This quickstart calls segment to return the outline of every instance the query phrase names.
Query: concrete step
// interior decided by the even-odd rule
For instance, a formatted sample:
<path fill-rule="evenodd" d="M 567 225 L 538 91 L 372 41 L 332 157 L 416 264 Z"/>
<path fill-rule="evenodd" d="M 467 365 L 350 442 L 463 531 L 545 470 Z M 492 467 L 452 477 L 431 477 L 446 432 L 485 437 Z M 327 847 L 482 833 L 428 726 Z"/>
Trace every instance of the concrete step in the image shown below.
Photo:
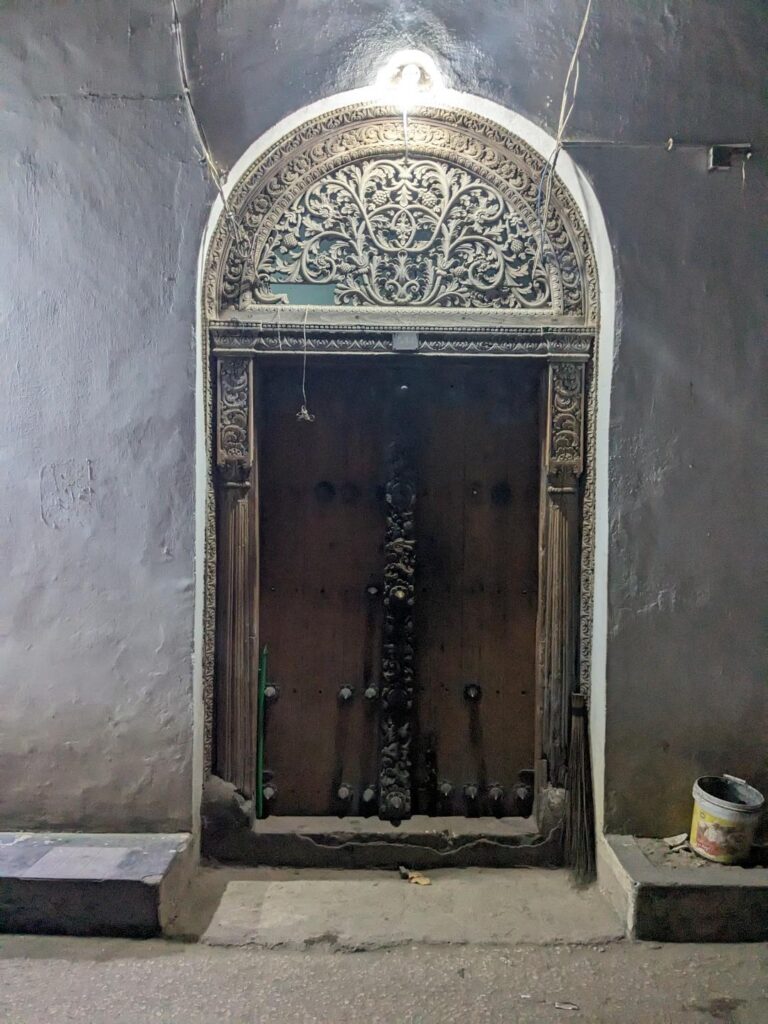
<path fill-rule="evenodd" d="M 279 881 L 230 881 L 202 941 L 209 945 L 304 949 L 323 943 L 339 950 L 368 950 L 414 943 L 443 944 L 602 944 L 623 938 L 624 930 L 617 916 L 596 888 L 576 889 L 565 870 L 445 869 L 427 873 L 430 885 L 413 884 L 393 872 L 338 871 L 333 879 L 302 877 Z"/>
<path fill-rule="evenodd" d="M 175 914 L 177 903 L 188 882 L 193 866 L 191 837 L 185 833 L 165 834 L 7 833 L 0 833 L 0 932 L 22 932 L 81 935 L 146 937 L 158 934 Z"/>
<path fill-rule="evenodd" d="M 729 866 L 709 862 L 685 850 L 669 851 L 662 841 L 608 834 L 598 845 L 598 874 L 600 885 L 625 923 L 628 938 L 669 942 L 743 942 L 768 940 L 768 870 L 755 858 L 750 866 Z"/>

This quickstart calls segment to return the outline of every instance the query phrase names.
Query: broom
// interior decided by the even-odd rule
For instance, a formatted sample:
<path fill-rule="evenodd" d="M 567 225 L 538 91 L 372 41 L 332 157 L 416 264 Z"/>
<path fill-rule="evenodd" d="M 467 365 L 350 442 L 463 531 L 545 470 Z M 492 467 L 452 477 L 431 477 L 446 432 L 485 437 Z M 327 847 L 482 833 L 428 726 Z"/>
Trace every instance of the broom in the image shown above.
<path fill-rule="evenodd" d="M 582 693 L 572 693 L 571 698 L 570 744 L 566 788 L 566 802 L 564 848 L 565 862 L 569 867 L 577 884 L 584 885 L 594 880 L 596 876 L 594 821 L 594 813 L 586 702 Z"/>

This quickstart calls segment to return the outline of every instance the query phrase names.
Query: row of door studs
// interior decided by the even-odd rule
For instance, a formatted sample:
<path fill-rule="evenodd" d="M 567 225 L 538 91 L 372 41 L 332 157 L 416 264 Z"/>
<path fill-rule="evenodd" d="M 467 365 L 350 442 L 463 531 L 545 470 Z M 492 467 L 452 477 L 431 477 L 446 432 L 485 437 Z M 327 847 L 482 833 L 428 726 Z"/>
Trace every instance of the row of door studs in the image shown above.
<path fill-rule="evenodd" d="M 461 792 L 468 804 L 474 804 L 482 794 L 482 788 L 477 783 L 468 783 L 463 787 Z M 354 796 L 354 789 L 350 784 L 342 782 L 338 788 L 336 794 L 337 799 L 343 803 L 350 803 Z M 505 791 L 501 785 L 495 783 L 488 787 L 487 796 L 492 804 L 500 804 L 504 797 Z M 262 792 L 264 800 L 268 803 L 273 801 L 277 798 L 278 792 L 277 787 L 273 780 L 264 785 Z M 454 795 L 455 789 L 454 785 L 448 781 L 444 781 L 438 784 L 438 792 L 441 798 L 446 799 Z M 364 804 L 370 804 L 376 799 L 377 791 L 374 786 L 368 785 L 362 792 L 360 801 Z"/>

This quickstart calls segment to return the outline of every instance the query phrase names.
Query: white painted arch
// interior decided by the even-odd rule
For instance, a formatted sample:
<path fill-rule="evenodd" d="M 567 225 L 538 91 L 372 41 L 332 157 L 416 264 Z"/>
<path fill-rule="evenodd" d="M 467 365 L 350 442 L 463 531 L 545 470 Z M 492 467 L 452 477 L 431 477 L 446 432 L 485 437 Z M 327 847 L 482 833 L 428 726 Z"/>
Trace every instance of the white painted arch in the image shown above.
<path fill-rule="evenodd" d="M 597 336 L 596 366 L 594 584 L 592 635 L 590 726 L 597 834 L 602 835 L 604 794 L 606 690 L 608 533 L 608 438 L 612 369 L 616 323 L 616 285 L 612 249 L 602 209 L 588 179 L 565 150 L 558 154 L 557 174 L 570 192 L 590 234 L 598 272 L 599 298 L 599 320 Z M 223 210 L 221 198 L 217 196 L 212 206 L 203 235 L 198 260 L 196 330 L 197 356 L 195 448 L 196 452 L 195 553 L 196 568 L 193 685 L 194 715 L 194 831 L 199 834 L 199 809 L 203 780 L 203 631 L 205 535 L 208 482 L 204 362 L 207 356 L 203 311 L 203 275 L 210 243 Z M 281 138 L 307 121 L 350 105 L 387 103 L 379 85 L 337 93 L 296 110 L 267 130 L 247 148 L 228 173 L 223 191 L 227 196 L 248 168 Z M 530 120 L 493 101 L 438 85 L 429 98 L 429 103 L 444 108 L 456 108 L 482 116 L 522 139 L 546 160 L 553 152 L 556 139 Z"/>

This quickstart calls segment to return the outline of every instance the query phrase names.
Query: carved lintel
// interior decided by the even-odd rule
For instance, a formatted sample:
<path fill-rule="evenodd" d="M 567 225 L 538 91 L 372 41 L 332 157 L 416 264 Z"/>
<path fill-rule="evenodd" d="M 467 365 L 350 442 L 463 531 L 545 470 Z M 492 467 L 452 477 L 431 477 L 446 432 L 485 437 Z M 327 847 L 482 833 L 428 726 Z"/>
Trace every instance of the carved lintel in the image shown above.
<path fill-rule="evenodd" d="M 221 470 L 227 469 L 229 482 L 237 482 L 239 477 L 244 478 L 253 461 L 252 364 L 249 358 L 218 358 L 216 363 L 217 369 L 217 429 L 216 433 L 217 463 Z"/>
<path fill-rule="evenodd" d="M 551 475 L 565 473 L 579 476 L 583 470 L 584 460 L 583 444 L 584 428 L 584 364 L 576 362 L 551 362 L 548 371 L 548 391 L 546 457 L 546 470 Z"/>
<path fill-rule="evenodd" d="M 379 816 L 396 822 L 411 816 L 411 751 L 414 692 L 414 658 L 413 635 L 415 553 L 414 512 L 416 491 L 414 474 L 408 451 L 398 444 L 393 444 L 391 451 L 390 476 L 386 486 L 387 518 L 385 547 L 384 600 L 385 613 L 381 679 L 379 786 Z"/>

